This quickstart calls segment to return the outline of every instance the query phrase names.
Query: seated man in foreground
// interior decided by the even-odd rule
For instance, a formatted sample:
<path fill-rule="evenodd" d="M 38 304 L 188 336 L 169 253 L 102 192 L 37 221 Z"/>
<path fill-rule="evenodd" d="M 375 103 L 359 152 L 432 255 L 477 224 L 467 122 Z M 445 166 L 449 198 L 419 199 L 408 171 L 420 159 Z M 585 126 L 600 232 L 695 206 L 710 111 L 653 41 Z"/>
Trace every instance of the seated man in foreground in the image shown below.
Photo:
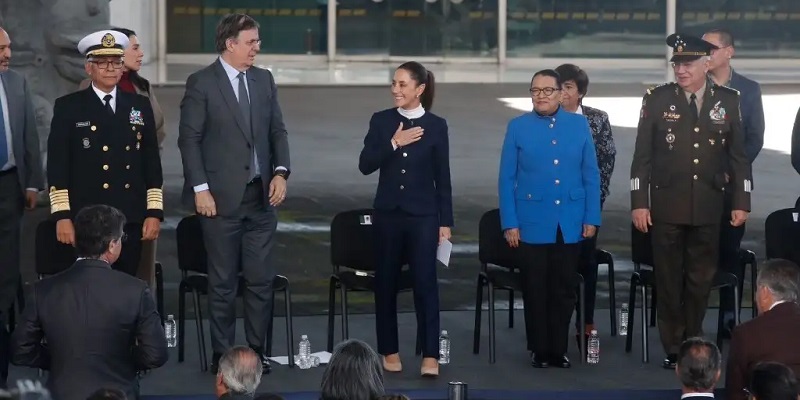
<path fill-rule="evenodd" d="M 49 370 L 47 386 L 56 400 L 84 400 L 99 388 L 121 389 L 129 399 L 138 398 L 138 384 L 137 371 L 161 367 L 168 359 L 166 338 L 152 295 L 146 283 L 138 278 L 110 268 L 119 256 L 125 239 L 123 231 L 126 216 L 111 206 L 97 205 L 83 208 L 74 218 L 75 246 L 79 258 L 68 270 L 35 283 L 31 290 L 31 297 L 13 334 L 11 344 L 11 362 L 15 365 Z"/>
<path fill-rule="evenodd" d="M 260 383 L 263 371 L 263 367 L 259 356 L 255 351 L 248 347 L 242 346 L 234 346 L 226 351 L 220 358 L 216 379 L 215 390 L 217 398 L 221 400 L 252 400 Z"/>
<path fill-rule="evenodd" d="M 728 400 L 742 400 L 747 399 L 744 390 L 754 367 L 761 362 L 770 361 L 779 362 L 794 370 L 795 374 L 800 373 L 800 308 L 797 302 L 800 297 L 800 267 L 791 261 L 780 259 L 773 259 L 759 266 L 757 279 L 756 300 L 759 316 L 735 328 L 732 337 L 726 375 L 726 391 Z"/>
<path fill-rule="evenodd" d="M 680 381 L 683 393 L 680 399 L 705 399 L 714 398 L 714 390 L 721 376 L 721 352 L 715 344 L 700 337 L 686 339 L 680 346 L 675 370 Z"/>

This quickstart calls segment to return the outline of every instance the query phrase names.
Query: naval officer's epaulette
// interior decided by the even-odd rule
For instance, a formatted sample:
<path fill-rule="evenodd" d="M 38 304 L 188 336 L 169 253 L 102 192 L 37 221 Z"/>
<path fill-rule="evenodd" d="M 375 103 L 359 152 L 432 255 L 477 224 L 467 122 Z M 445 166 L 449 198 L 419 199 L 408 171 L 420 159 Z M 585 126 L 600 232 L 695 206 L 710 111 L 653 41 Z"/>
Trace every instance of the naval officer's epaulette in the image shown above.
<path fill-rule="evenodd" d="M 672 87 L 678 85 L 674 82 L 670 82 L 662 84 L 653 86 L 646 90 L 646 95 L 650 95 L 658 91 L 666 90 Z"/>

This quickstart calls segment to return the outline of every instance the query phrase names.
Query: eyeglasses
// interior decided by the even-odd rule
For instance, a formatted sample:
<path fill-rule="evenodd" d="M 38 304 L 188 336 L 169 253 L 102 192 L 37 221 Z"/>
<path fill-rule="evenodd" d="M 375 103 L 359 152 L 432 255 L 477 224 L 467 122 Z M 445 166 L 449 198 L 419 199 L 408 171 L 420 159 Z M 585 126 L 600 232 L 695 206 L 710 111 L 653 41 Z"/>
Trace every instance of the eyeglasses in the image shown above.
<path fill-rule="evenodd" d="M 262 41 L 259 39 L 254 39 L 244 42 L 244 44 L 250 47 L 259 46 L 261 45 Z"/>
<path fill-rule="evenodd" d="M 98 61 L 95 60 L 89 61 L 94 64 L 99 68 L 104 70 L 115 69 L 120 69 L 124 65 L 124 61 L 120 59 L 121 60 L 114 60 L 108 61 L 110 60 Z"/>
<path fill-rule="evenodd" d="M 552 95 L 555 91 L 562 90 L 559 88 L 548 87 L 546 88 L 533 88 L 529 89 L 530 94 L 535 97 L 539 97 L 543 92 L 545 96 L 546 97 Z"/>

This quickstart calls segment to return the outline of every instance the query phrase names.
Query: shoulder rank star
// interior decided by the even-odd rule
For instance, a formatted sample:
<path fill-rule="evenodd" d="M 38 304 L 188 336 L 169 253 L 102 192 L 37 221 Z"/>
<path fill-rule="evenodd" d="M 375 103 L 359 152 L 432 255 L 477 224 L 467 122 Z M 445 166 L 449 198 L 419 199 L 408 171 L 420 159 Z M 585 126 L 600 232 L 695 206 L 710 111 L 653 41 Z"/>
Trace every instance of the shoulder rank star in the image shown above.
<path fill-rule="evenodd" d="M 141 111 L 137 110 L 134 108 L 132 108 L 129 116 L 130 120 L 130 124 L 139 125 L 144 125 L 144 122 L 141 113 Z"/>

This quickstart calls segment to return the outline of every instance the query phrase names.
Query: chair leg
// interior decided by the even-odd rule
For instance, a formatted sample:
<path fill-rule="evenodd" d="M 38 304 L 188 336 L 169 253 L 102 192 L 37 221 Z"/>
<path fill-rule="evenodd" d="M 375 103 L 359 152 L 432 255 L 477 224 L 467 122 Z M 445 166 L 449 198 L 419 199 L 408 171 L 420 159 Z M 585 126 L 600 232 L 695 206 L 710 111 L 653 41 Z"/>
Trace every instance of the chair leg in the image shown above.
<path fill-rule="evenodd" d="M 290 292 L 289 283 L 287 282 L 286 288 L 284 292 L 285 310 L 286 333 L 287 339 L 287 352 L 288 358 L 287 360 L 289 368 L 294 368 L 294 353 L 293 351 L 294 347 L 293 324 L 293 316 L 291 306 L 291 296 Z"/>
<path fill-rule="evenodd" d="M 479 274 L 477 281 L 476 303 L 475 310 L 475 316 L 473 332 L 473 354 L 479 354 L 480 349 L 482 309 L 482 297 L 485 279 L 484 279 L 483 275 Z"/>
<path fill-rule="evenodd" d="M 327 342 L 327 351 L 332 353 L 334 344 L 334 333 L 335 317 L 336 295 L 336 278 L 332 276 L 330 279 L 329 288 L 328 315 Z"/>
<path fill-rule="evenodd" d="M 630 281 L 629 299 L 628 322 L 626 341 L 625 350 L 626 353 L 630 353 L 632 349 L 633 331 L 634 321 L 635 317 L 636 301 L 637 289 L 638 281 L 632 277 Z M 647 323 L 644 319 L 642 323 Z M 642 306 L 646 308 L 646 304 Z"/>
<path fill-rule="evenodd" d="M 155 275 L 156 291 L 155 289 L 156 298 L 157 310 L 160 316 L 162 327 L 165 323 L 164 306 L 163 274 L 163 268 L 161 262 L 155 262 Z"/>
<path fill-rule="evenodd" d="M 581 317 L 579 322 L 580 326 L 580 332 L 581 334 L 579 342 L 579 351 L 581 355 L 581 363 L 587 363 L 586 334 L 586 329 L 585 296 L 585 284 L 583 280 L 580 281 L 578 294 L 579 300 L 579 305 L 580 313 Z"/>
<path fill-rule="evenodd" d="M 274 315 L 275 293 L 274 289 L 271 293 L 271 311 L 269 320 L 267 321 L 266 338 L 266 343 L 264 347 L 264 350 L 267 357 L 272 357 L 273 353 L 274 319 Z"/>
<path fill-rule="evenodd" d="M 195 310 L 196 324 L 197 330 L 198 344 L 201 367 L 201 371 L 205 372 L 208 371 L 208 364 L 207 362 L 206 351 L 204 329 L 204 325 L 202 321 L 202 313 L 200 305 L 200 294 L 196 291 L 192 291 Z"/>
<path fill-rule="evenodd" d="M 179 284 L 178 322 L 177 320 L 178 328 L 178 339 L 177 343 L 178 349 L 178 362 L 181 363 L 184 361 L 185 351 L 185 318 L 186 320 L 185 311 L 185 303 L 186 289 L 183 283 Z"/>
<path fill-rule="evenodd" d="M 650 321 L 649 323 L 650 327 L 656 327 L 657 305 L 657 288 L 654 286 L 651 291 L 651 299 L 650 312 L 649 317 Z"/>
<path fill-rule="evenodd" d="M 755 318 L 757 315 L 756 297 L 756 293 L 757 287 L 756 288 L 757 270 L 757 264 L 756 260 L 752 260 L 754 261 L 750 264 L 751 272 L 751 318 Z"/>
<path fill-rule="evenodd" d="M 616 304 L 615 275 L 614 264 L 613 259 L 607 263 L 608 269 L 609 301 L 609 312 L 611 328 L 611 336 L 614 337 L 617 335 L 618 326 L 617 328 L 616 310 L 617 310 Z"/>
<path fill-rule="evenodd" d="M 649 363 L 649 346 L 648 325 L 644 322 L 647 321 L 647 311 L 648 307 L 647 292 L 647 286 L 643 284 L 641 287 L 641 293 L 643 300 L 643 305 L 641 313 L 642 318 L 643 322 L 641 324 L 642 355 L 642 359 L 643 363 Z M 655 297 L 654 295 L 652 301 L 655 302 Z M 651 291 L 655 294 L 655 288 Z M 654 312 L 651 312 L 651 316 L 655 314 Z"/>
<path fill-rule="evenodd" d="M 495 299 L 494 286 L 491 281 L 488 281 L 488 299 L 489 329 L 489 360 L 490 364 L 494 364 L 496 360 L 495 345 L 496 341 L 495 332 Z"/>
<path fill-rule="evenodd" d="M 514 311 L 515 295 L 514 290 L 509 290 L 509 308 L 508 327 L 513 329 L 514 325 Z"/>
<path fill-rule="evenodd" d="M 739 326 L 740 322 L 741 324 L 739 312 L 740 313 L 739 301 L 741 294 L 740 295 L 738 288 L 738 284 L 734 289 L 733 291 L 734 295 L 734 299 L 735 325 Z"/>
<path fill-rule="evenodd" d="M 342 340 L 347 340 L 349 337 L 349 317 L 347 307 L 347 289 L 342 284 L 340 289 L 341 305 L 342 330 Z"/>

